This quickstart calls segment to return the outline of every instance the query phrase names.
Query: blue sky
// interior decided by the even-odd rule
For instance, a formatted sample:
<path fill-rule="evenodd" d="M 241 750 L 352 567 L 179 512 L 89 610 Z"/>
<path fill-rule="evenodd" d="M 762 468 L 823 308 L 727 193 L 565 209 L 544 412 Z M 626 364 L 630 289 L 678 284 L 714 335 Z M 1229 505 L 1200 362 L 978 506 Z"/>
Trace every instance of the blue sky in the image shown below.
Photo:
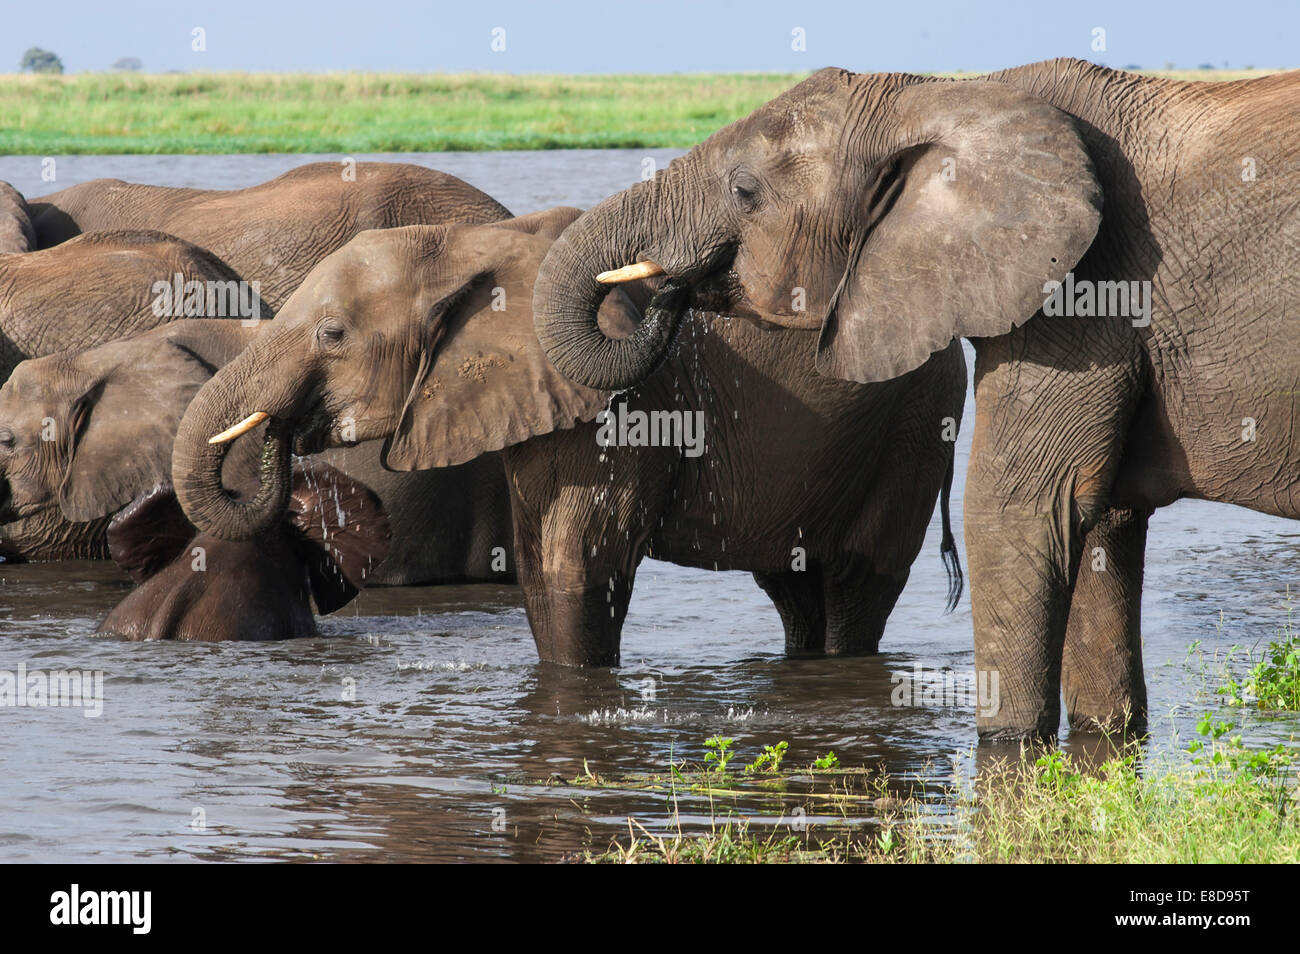
<path fill-rule="evenodd" d="M 36 45 L 59 53 L 68 71 L 99 70 L 122 56 L 138 56 L 149 71 L 186 70 L 312 71 L 342 70 L 544 72 L 652 72 L 803 71 L 834 64 L 860 71 L 994 69 L 1061 55 L 1078 56 L 1113 66 L 1214 65 L 1294 66 L 1300 58 L 1300 0 L 1153 2 L 1149 0 L 913 0 L 909 2 L 798 0 L 533 0 L 317 0 L 311 4 L 276 0 L 38 0 L 0 1 L 0 70 L 15 70 L 24 49 Z M 206 52 L 191 50 L 193 28 L 205 30 Z M 803 29 L 807 50 L 792 50 L 792 30 Z M 493 29 L 504 28 L 505 50 L 492 51 Z M 1105 29 L 1105 51 L 1093 50 L 1093 30 Z"/>

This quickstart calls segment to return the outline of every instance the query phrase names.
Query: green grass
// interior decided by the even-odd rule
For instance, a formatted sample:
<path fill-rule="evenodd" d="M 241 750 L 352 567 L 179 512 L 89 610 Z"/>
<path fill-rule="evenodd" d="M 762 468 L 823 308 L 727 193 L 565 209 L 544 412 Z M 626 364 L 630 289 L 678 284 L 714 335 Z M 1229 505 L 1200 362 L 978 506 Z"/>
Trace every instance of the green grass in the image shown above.
<path fill-rule="evenodd" d="M 1142 764 L 1137 746 L 1125 747 L 1099 767 L 1084 767 L 1062 751 L 1001 761 L 983 769 L 978 777 L 942 779 L 930 772 L 903 779 L 864 769 L 808 767 L 790 772 L 726 773 L 714 760 L 695 766 L 673 762 L 667 774 L 605 778 L 589 770 L 573 784 L 597 789 L 662 792 L 674 821 L 667 830 L 653 831 L 629 817 L 627 835 L 587 851 L 582 860 L 594 863 L 779 863 L 798 862 L 947 863 L 1300 863 L 1300 809 L 1294 775 L 1300 752 L 1293 743 L 1265 749 L 1247 747 L 1230 722 L 1205 715 L 1197 726 L 1198 738 L 1163 765 Z M 681 826 L 680 810 L 698 814 L 703 800 L 712 823 L 704 831 Z M 791 824 L 818 817 L 819 824 Z"/>
<path fill-rule="evenodd" d="M 688 147 L 800 81 L 803 75 L 552 76 L 356 74 L 193 74 L 152 76 L 116 74 L 0 76 L 0 151 L 11 154 L 328 152 L 332 153 L 579 148 Z"/>
<path fill-rule="evenodd" d="M 594 76 L 463 74 L 268 74 L 212 73 L 175 74 L 89 73 L 69 75 L 0 75 L 0 152 L 7 154 L 161 154 L 295 152 L 341 153 L 579 148 L 687 148 L 802 80 L 808 74 L 698 74 Z M 1192 70 L 1159 74 L 1196 79 L 1233 79 L 1265 72 Z"/>

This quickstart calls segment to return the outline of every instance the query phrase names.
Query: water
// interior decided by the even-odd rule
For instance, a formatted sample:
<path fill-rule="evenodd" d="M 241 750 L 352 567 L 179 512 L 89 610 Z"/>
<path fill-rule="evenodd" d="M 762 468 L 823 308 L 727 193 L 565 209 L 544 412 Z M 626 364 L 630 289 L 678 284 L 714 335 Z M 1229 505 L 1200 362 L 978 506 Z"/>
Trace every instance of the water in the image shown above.
<path fill-rule="evenodd" d="M 554 860 L 627 833 L 629 814 L 653 830 L 670 814 L 663 795 L 583 789 L 568 782 L 588 768 L 603 775 L 665 770 L 670 758 L 702 759 L 702 740 L 716 733 L 734 737 L 746 762 L 765 744 L 788 740 L 787 764 L 806 764 L 832 748 L 846 765 L 882 765 L 893 773 L 947 773 L 954 757 L 968 770 L 975 736 L 970 708 L 893 708 L 890 675 L 922 665 L 969 670 L 973 664 L 969 600 L 945 617 L 937 516 L 875 659 L 785 660 L 778 616 L 748 574 L 698 572 L 648 560 L 641 568 L 623 638 L 624 666 L 615 671 L 572 671 L 538 665 L 517 590 L 493 585 L 373 590 L 320 625 L 323 639 L 267 645 L 129 644 L 90 637 L 96 623 L 129 587 L 111 564 L 0 566 L 0 668 L 104 670 L 104 714 L 88 719 L 77 709 L 0 708 L 0 861 L 307 859 L 354 860 Z M 1183 746 L 1218 682 L 1186 657 L 1197 639 L 1207 652 L 1268 641 L 1286 621 L 1286 588 L 1300 579 L 1299 524 L 1224 506 L 1184 500 L 1151 520 L 1143 614 L 1155 753 Z M 561 203 L 586 207 L 639 178 L 645 154 L 664 164 L 675 152 L 572 151 L 568 152 L 378 156 L 423 163 L 463 177 L 521 214 Z M 59 157 L 57 183 L 41 185 L 39 157 L 0 158 L 0 176 L 31 197 L 101 175 L 172 185 L 236 187 L 259 182 L 316 157 L 297 156 Z M 1300 724 L 1292 718 L 1248 723 L 1247 743 L 1286 739 Z M 958 532 L 970 427 L 960 436 L 954 506 Z M 684 797 L 679 805 L 684 824 L 708 825 L 709 804 Z M 756 799 L 742 810 L 779 810 Z"/>

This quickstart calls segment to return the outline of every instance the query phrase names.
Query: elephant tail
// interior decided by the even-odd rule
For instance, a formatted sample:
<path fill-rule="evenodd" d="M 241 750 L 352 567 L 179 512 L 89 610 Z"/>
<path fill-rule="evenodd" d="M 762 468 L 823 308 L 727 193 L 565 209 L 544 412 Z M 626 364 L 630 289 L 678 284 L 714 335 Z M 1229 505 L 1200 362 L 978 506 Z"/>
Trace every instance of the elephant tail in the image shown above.
<path fill-rule="evenodd" d="M 942 525 L 941 556 L 948 578 L 947 602 L 945 612 L 951 613 L 957 606 L 963 590 L 964 578 L 952 529 L 950 513 L 950 501 L 955 465 L 955 447 L 950 455 L 941 492 L 940 502 Z"/>

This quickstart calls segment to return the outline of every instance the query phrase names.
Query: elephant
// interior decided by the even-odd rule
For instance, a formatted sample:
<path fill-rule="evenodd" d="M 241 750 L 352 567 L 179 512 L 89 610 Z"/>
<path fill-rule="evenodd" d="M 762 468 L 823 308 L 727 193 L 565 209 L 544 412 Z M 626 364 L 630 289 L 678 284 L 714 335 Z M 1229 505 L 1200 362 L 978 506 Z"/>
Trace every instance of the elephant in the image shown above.
<path fill-rule="evenodd" d="M 695 316 L 686 345 L 637 391 L 619 396 L 567 382 L 547 361 L 533 329 L 532 286 L 544 254 L 578 210 L 558 209 L 518 221 L 479 226 L 408 227 L 363 233 L 318 265 L 259 339 L 205 384 L 187 408 L 174 442 L 171 479 L 191 523 L 224 539 L 247 539 L 278 519 L 287 495 L 288 457 L 347 442 L 338 422 L 353 421 L 355 440 L 383 440 L 382 463 L 395 470 L 446 467 L 501 450 L 511 493 L 515 557 L 527 615 L 541 661 L 568 665 L 615 666 L 637 567 L 646 555 L 696 568 L 749 570 L 778 607 L 788 651 L 835 655 L 876 652 L 889 613 L 903 588 L 942 489 L 944 521 L 943 557 L 961 586 L 946 509 L 954 446 L 940 431 L 946 417 L 955 437 L 965 393 L 965 360 L 956 344 L 901 380 L 863 386 L 823 378 L 802 365 L 807 332 L 764 334 L 715 316 Z M 235 501 L 220 485 L 227 438 L 266 421 L 257 492 Z M 654 307 L 644 315 L 623 291 L 606 300 L 599 318 L 612 334 L 634 334 L 665 319 Z M 764 482 L 746 478 L 758 463 L 772 471 Z M 744 404 L 726 397 L 731 386 L 747 395 Z"/>
<path fill-rule="evenodd" d="M 273 316 L 271 310 L 260 308 L 251 291 L 230 267 L 207 250 L 167 234 L 148 231 L 102 231 L 81 235 L 55 248 L 40 251 L 0 254 L 0 384 L 20 361 L 76 347 L 84 347 L 151 328 L 182 314 L 252 318 Z M 183 295 L 186 287 L 198 294 Z"/>
<path fill-rule="evenodd" d="M 45 560 L 108 557 L 108 520 L 142 494 L 169 480 L 174 433 L 188 402 L 216 371 L 276 324 L 215 319 L 181 319 L 136 336 L 22 362 L 0 391 L 0 521 L 15 521 L 0 529 L 0 554 L 9 559 Z M 514 582 L 514 569 L 504 558 L 512 538 L 509 497 L 499 455 L 488 455 L 453 469 L 394 474 L 379 463 L 380 444 L 371 442 L 327 452 L 322 459 L 377 493 L 395 526 L 385 562 L 370 576 L 370 585 L 399 585 L 464 581 Z M 236 491 L 255 483 L 257 446 L 251 440 L 239 443 L 248 453 L 230 455 L 225 483 Z"/>
<path fill-rule="evenodd" d="M 169 486 L 163 483 L 142 494 L 113 518 L 107 533 L 113 559 L 138 584 L 102 621 L 95 632 L 135 641 L 168 639 L 196 641 L 271 640 L 319 636 L 311 606 L 313 599 L 320 614 L 332 613 L 352 600 L 375 565 L 385 559 L 389 524 L 376 494 L 333 468 L 315 461 L 295 463 L 289 507 L 280 524 L 257 538 L 240 542 L 226 541 L 199 532 L 186 521 Z"/>
<path fill-rule="evenodd" d="M 700 144 L 655 177 L 603 201 L 566 229 L 539 270 L 535 291 L 536 331 L 555 367 L 575 381 L 596 388 L 625 388 L 647 378 L 672 340 L 674 317 L 619 341 L 602 334 L 595 314 L 608 285 L 629 276 L 660 275 L 677 308 L 708 306 L 768 327 L 814 329 L 818 336 L 804 359 L 830 378 L 876 383 L 907 374 L 961 336 L 973 343 L 976 415 L 964 508 L 978 679 L 998 686 L 999 707 L 977 716 L 978 736 L 988 742 L 1057 739 L 1063 688 L 1071 731 L 1145 730 L 1146 694 L 1141 655 L 1140 605 L 1147 524 L 1153 510 L 1184 497 L 1232 503 L 1275 515 L 1300 518 L 1300 205 L 1300 72 L 1229 83 L 1182 82 L 1139 76 L 1076 60 L 1053 60 L 963 80 L 825 69 Z"/>
<path fill-rule="evenodd" d="M 212 251 L 249 281 L 258 281 L 262 300 L 277 310 L 319 260 L 362 230 L 403 225 L 493 221 L 508 218 L 511 214 L 491 197 L 451 175 L 413 164 L 377 162 L 343 163 L 320 162 L 303 165 L 260 185 L 234 190 L 207 190 L 131 184 L 115 179 L 96 179 L 29 201 L 39 247 L 52 247 L 90 229 L 153 229 L 173 234 Z"/>
<path fill-rule="evenodd" d="M 29 209 L 23 196 L 8 183 L 0 181 L 0 254 L 18 253 L 32 251 L 36 246 L 36 236 Z"/>

